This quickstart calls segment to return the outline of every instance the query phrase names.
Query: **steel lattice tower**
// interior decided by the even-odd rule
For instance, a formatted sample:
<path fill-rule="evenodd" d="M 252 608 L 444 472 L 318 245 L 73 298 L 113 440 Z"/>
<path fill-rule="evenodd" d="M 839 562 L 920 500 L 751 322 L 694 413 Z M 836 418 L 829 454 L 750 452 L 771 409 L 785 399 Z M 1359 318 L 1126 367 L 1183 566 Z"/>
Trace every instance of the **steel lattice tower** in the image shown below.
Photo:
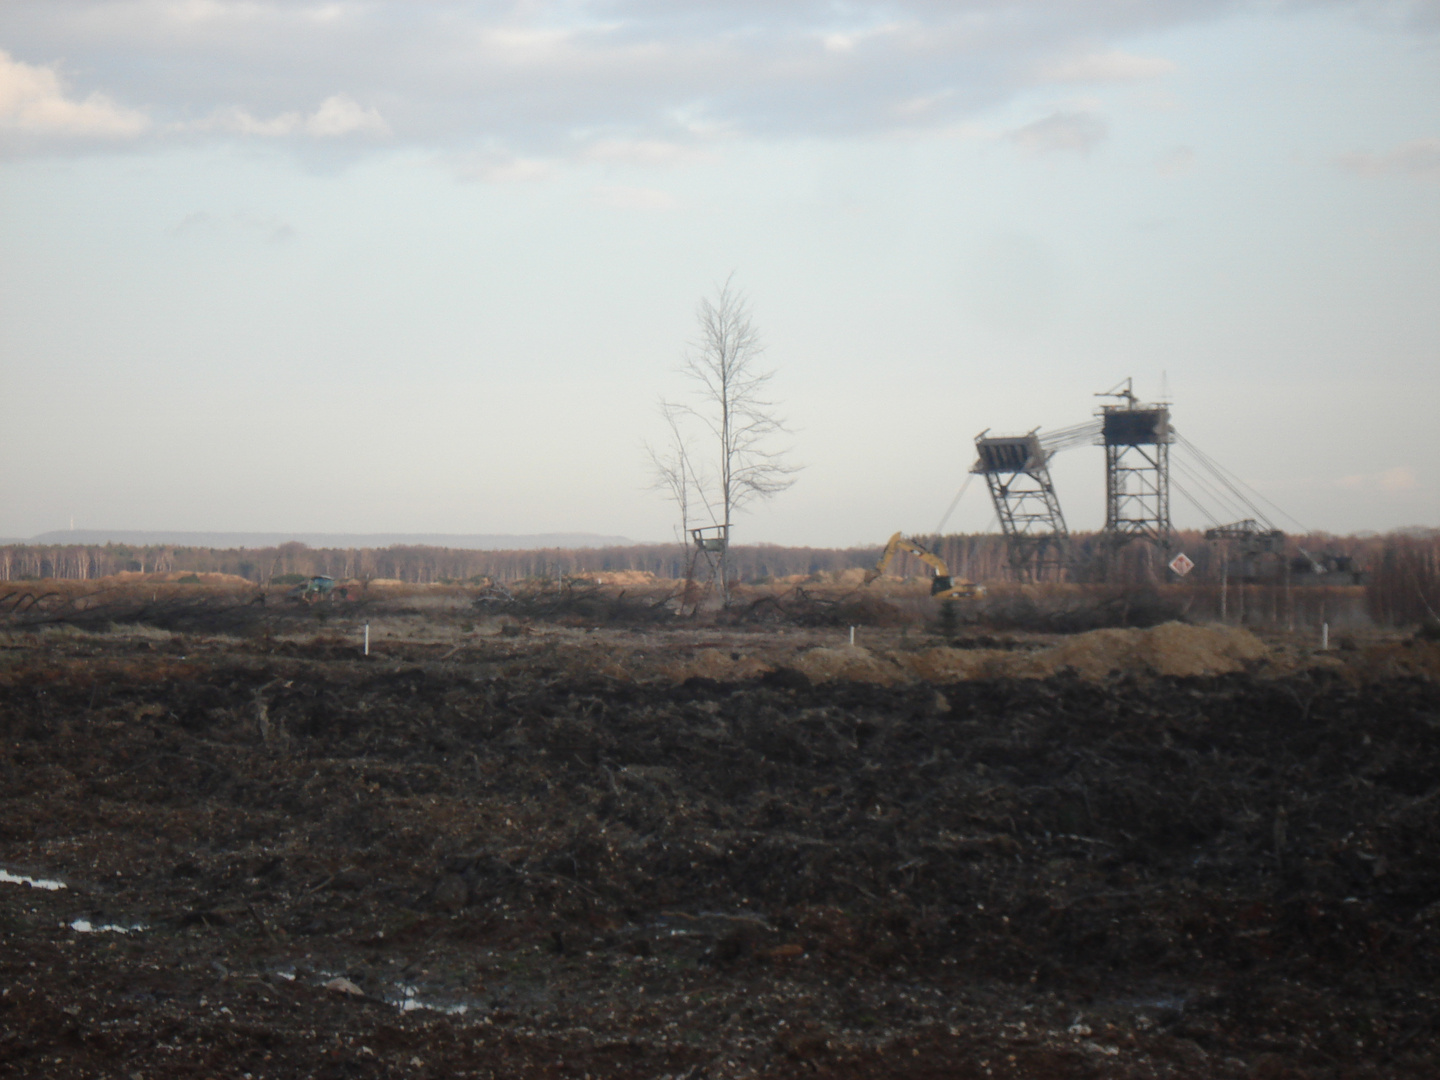
<path fill-rule="evenodd" d="M 1100 441 L 1106 453 L 1106 510 L 1105 535 L 1116 546 L 1132 539 L 1145 538 L 1167 548 L 1171 542 L 1169 448 L 1174 439 L 1168 403 L 1140 404 L 1132 393 L 1131 380 L 1127 379 L 1123 387 L 1096 396 L 1121 398 L 1124 403 L 1102 406 L 1098 415 L 1101 423 Z"/>
<path fill-rule="evenodd" d="M 971 471 L 985 478 L 1006 541 L 1009 563 L 1018 581 L 1059 580 L 1064 568 L 1068 531 L 1048 468 L 1049 454 L 1037 434 L 1038 429 L 1022 436 L 989 437 L 984 431 L 975 440 L 978 458 Z"/>

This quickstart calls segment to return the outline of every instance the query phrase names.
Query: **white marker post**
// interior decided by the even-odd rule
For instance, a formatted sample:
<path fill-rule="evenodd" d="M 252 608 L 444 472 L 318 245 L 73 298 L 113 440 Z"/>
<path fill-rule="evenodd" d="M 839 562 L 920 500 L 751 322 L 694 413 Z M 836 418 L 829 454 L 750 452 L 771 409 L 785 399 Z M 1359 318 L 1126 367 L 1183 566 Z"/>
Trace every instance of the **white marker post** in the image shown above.
<path fill-rule="evenodd" d="M 368 622 L 364 626 L 364 655 L 368 657 L 370 650 L 370 628 Z"/>
<path fill-rule="evenodd" d="M 849 630 L 849 643 L 852 648 L 855 644 L 855 627 L 851 626 Z"/>

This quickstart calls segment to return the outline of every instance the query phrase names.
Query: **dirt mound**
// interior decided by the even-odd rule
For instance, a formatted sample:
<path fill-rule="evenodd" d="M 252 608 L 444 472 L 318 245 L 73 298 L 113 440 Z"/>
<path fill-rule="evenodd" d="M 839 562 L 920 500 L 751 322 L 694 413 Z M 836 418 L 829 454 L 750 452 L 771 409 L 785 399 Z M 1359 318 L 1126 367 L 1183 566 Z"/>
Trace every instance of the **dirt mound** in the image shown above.
<path fill-rule="evenodd" d="M 1246 630 L 1230 627 L 1204 627 L 1172 622 L 1148 629 L 1102 629 L 1080 634 L 1049 650 L 1013 659 L 1005 673 L 1017 677 L 1043 678 L 1068 668 L 1085 678 L 1100 679 L 1115 671 L 1174 676 L 1196 676 L 1226 674 L 1242 670 L 1246 662 L 1266 656 L 1266 646 Z"/>
<path fill-rule="evenodd" d="M 890 685 L 904 676 L 899 668 L 860 646 L 845 646 L 837 648 L 819 647 L 801 654 L 793 666 L 815 682 L 826 682 L 840 680 Z"/>
<path fill-rule="evenodd" d="M 1114 673 L 1180 677 L 1222 675 L 1244 670 L 1246 664 L 1270 656 L 1267 646 L 1246 630 L 1229 627 L 1195 626 L 1172 622 L 1148 629 L 1110 628 L 1075 635 L 1050 648 L 1027 653 L 993 648 L 937 647 L 921 651 L 878 652 L 859 646 L 817 647 L 806 650 L 793 659 L 757 656 L 719 648 L 705 648 L 659 667 L 661 679 L 680 683 L 693 676 L 727 683 L 757 678 L 783 664 L 795 668 L 815 683 L 850 682 L 888 686 L 910 680 L 943 683 L 990 678 L 1043 679 L 1067 671 L 1089 681 L 1103 681 Z"/>
<path fill-rule="evenodd" d="M 256 588 L 256 583 L 238 575 L 216 572 L 167 572 L 162 574 L 153 574 L 147 575 L 148 580 L 212 586 L 226 586 L 248 588 Z"/>
<path fill-rule="evenodd" d="M 939 647 L 920 652 L 896 657 L 904 667 L 917 678 L 932 682 L 949 682 L 990 677 L 1002 671 L 1007 661 L 1012 660 L 1012 654 L 1001 650 Z"/>
<path fill-rule="evenodd" d="M 930 681 L 952 681 L 987 677 L 1046 678 L 1068 669 L 1088 680 L 1102 680 L 1114 672 L 1175 676 L 1198 676 L 1227 674 L 1242 670 L 1247 662 L 1267 657 L 1269 649 L 1251 633 L 1239 628 L 1194 626 L 1172 622 L 1148 629 L 1101 629 L 1079 634 L 1054 647 L 1023 655 L 1006 651 L 939 648 L 895 658 L 916 677 Z"/>
<path fill-rule="evenodd" d="M 605 571 L 591 576 L 598 584 L 610 586 L 641 586 L 654 584 L 657 580 L 655 575 L 648 571 L 629 570 Z"/>

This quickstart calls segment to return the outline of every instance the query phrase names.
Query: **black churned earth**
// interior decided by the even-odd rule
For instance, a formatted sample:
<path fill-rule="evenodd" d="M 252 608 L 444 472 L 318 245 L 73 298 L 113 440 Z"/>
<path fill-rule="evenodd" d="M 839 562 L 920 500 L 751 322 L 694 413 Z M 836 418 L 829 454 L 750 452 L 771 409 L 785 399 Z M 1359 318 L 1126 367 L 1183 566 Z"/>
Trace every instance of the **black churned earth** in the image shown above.
<path fill-rule="evenodd" d="M 1199 678 L 816 685 L 787 668 L 748 682 L 627 683 L 557 666 L 511 642 L 448 659 L 416 647 L 361 661 L 350 648 L 173 639 L 169 645 L 101 636 L 11 649 L 0 680 L 0 1075 L 20 1077 L 982 1077 L 1431 1078 L 1440 1071 L 1440 685 L 1420 676 L 1366 682 L 1337 673 Z"/>

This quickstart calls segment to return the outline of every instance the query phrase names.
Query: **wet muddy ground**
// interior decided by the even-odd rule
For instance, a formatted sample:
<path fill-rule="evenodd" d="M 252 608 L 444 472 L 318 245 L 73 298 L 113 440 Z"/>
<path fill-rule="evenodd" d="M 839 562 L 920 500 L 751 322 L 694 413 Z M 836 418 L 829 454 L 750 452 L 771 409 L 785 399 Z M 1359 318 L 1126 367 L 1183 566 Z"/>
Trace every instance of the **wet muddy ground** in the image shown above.
<path fill-rule="evenodd" d="M 1184 678 L 1138 676 L 820 684 L 784 664 L 743 681 L 608 677 L 614 655 L 681 640 L 599 633 L 560 650 L 521 630 L 465 644 L 388 642 L 364 659 L 349 636 L 213 638 L 155 633 L 15 635 L 0 653 L 0 1070 L 7 1076 L 162 1077 L 1223 1077 L 1265 1078 L 1434 1077 L 1440 1050 L 1440 689 L 1428 675 L 1369 676 L 1340 668 Z M 766 629 L 706 646 L 802 651 L 807 642 Z"/>

